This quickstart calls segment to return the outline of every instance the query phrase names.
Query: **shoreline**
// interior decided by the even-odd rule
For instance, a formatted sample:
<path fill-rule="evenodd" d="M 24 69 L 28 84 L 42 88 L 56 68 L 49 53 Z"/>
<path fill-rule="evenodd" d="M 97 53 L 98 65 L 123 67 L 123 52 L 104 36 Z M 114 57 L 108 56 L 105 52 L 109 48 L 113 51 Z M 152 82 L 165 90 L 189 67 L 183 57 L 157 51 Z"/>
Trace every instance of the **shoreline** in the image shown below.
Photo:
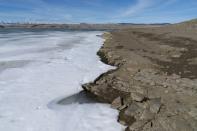
<path fill-rule="evenodd" d="M 196 65 L 192 65 L 186 61 L 194 57 L 197 57 L 195 53 L 191 54 L 191 47 L 197 49 L 195 45 L 196 39 L 187 37 L 179 36 L 175 32 L 166 35 L 165 32 L 167 32 L 158 28 L 154 29 L 137 29 L 119 30 L 111 33 L 107 32 L 103 36 L 105 40 L 103 45 L 97 53 L 103 63 L 118 67 L 114 70 L 111 70 L 99 76 L 94 82 L 82 85 L 82 88 L 86 91 L 96 95 L 99 100 L 111 104 L 111 107 L 117 109 L 119 112 L 118 122 L 125 126 L 127 126 L 126 131 L 145 131 L 153 130 L 176 131 L 188 131 L 196 129 L 197 125 L 196 106 L 197 95 Z M 175 43 L 181 44 L 183 41 L 187 41 L 190 46 L 184 45 L 180 48 Z M 172 61 L 177 61 L 184 66 L 176 67 L 178 65 Z M 149 49 L 149 46 L 146 47 L 147 43 L 151 44 Z M 186 65 L 188 68 L 183 67 Z M 184 72 L 185 70 L 189 71 Z"/>
<path fill-rule="evenodd" d="M 111 74 L 112 73 L 119 69 L 118 64 L 117 65 L 114 63 L 110 63 L 108 60 L 108 56 L 107 58 L 106 52 L 102 52 L 102 48 L 104 48 L 103 45 L 104 47 L 105 43 L 109 38 L 107 38 L 107 35 L 110 35 L 110 32 L 104 32 L 102 36 L 101 36 L 104 40 L 104 42 L 100 49 L 97 51 L 97 55 L 99 56 L 101 62 L 103 62 L 103 63 L 117 68 L 115 69 L 111 69 L 108 71 L 104 73 L 103 73 L 96 78 L 93 82 L 87 83 L 82 85 L 82 87 L 84 90 L 85 91 L 88 93 L 90 93 L 94 95 L 98 101 L 106 103 L 111 104 L 111 101 L 108 100 L 103 98 L 104 97 L 99 97 L 99 96 L 95 94 L 90 91 L 92 86 L 94 86 L 96 83 L 98 81 L 104 77 Z"/>

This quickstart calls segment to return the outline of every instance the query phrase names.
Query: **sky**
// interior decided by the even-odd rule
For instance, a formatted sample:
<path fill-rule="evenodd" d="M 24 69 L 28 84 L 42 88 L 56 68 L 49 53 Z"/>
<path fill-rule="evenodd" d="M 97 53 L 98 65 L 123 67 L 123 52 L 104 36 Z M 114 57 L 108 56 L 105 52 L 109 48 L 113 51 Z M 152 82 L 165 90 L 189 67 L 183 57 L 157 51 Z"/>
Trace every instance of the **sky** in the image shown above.
<path fill-rule="evenodd" d="M 197 0 L 0 0 L 0 21 L 9 22 L 22 22 L 55 23 L 80 23 L 84 22 L 89 23 L 175 23 L 195 18 L 197 18 Z"/>

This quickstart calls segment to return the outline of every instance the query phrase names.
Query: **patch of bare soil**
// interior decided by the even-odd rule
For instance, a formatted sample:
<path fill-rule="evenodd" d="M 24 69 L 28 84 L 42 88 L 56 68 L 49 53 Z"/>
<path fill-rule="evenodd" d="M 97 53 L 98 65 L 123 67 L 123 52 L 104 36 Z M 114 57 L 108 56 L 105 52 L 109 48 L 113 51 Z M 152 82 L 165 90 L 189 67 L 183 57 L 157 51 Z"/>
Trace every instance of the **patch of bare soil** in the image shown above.
<path fill-rule="evenodd" d="M 94 94 L 100 99 L 111 104 L 112 108 L 119 110 L 119 117 L 118 121 L 123 125 L 127 126 L 126 131 L 195 131 L 197 128 L 197 64 L 196 60 L 197 56 L 197 39 L 194 34 L 197 33 L 196 29 L 186 30 L 180 26 L 169 26 L 165 27 L 151 28 L 126 29 L 104 34 L 103 36 L 106 40 L 103 46 L 99 51 L 98 54 L 103 62 L 112 65 L 117 66 L 117 69 L 103 74 L 92 83 L 82 85 L 85 90 Z"/>

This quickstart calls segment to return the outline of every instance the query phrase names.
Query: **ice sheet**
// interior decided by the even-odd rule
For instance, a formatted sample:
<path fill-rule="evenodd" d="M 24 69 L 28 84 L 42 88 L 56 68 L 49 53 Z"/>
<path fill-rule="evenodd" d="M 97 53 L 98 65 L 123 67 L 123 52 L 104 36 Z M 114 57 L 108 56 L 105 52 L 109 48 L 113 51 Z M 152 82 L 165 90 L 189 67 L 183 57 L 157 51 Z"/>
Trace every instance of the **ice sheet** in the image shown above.
<path fill-rule="evenodd" d="M 0 116 L 0 131 L 119 131 L 123 128 L 117 123 L 117 118 L 118 112 L 110 108 L 109 105 L 92 102 L 93 103 L 80 103 L 75 100 L 69 104 L 59 105 L 57 101 L 78 93 L 82 90 L 81 84 L 92 81 L 102 73 L 112 68 L 109 66 L 102 63 L 96 53 L 104 41 L 95 35 L 103 34 L 100 32 L 93 32 L 49 31 L 47 32 L 25 32 L 0 34 Z M 77 96 L 75 99 L 82 99 Z"/>

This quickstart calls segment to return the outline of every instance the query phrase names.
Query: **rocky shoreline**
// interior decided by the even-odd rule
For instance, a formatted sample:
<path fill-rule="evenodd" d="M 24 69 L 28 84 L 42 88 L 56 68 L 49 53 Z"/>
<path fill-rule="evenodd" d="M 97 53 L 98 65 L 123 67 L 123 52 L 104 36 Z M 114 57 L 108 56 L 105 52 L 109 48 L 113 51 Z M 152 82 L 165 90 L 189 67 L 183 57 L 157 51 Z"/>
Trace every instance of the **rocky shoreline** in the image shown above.
<path fill-rule="evenodd" d="M 82 86 L 85 91 L 95 94 L 99 100 L 112 104 L 111 107 L 119 110 L 119 114 L 118 121 L 123 125 L 127 126 L 126 131 L 195 131 L 197 128 L 197 68 L 196 60 L 197 56 L 197 39 L 191 35 L 187 35 L 190 33 L 193 34 L 197 33 L 196 29 L 187 30 L 187 31 L 176 26 L 166 27 L 143 29 L 126 29 L 103 34 L 105 40 L 104 44 L 98 52 L 98 54 L 103 62 L 110 65 L 116 66 L 117 68 L 101 75 L 92 83 L 86 84 Z"/>

